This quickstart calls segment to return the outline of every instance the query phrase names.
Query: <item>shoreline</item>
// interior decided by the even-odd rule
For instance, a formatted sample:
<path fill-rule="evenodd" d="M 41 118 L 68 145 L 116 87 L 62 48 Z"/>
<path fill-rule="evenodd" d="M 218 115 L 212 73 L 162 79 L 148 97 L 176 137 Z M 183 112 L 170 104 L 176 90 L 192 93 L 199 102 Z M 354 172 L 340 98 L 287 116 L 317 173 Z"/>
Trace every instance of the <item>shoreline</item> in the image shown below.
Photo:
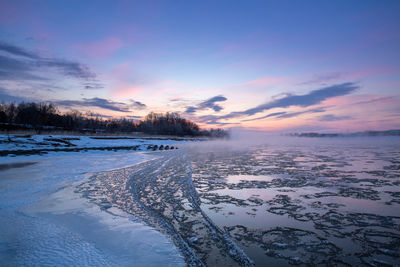
<path fill-rule="evenodd" d="M 123 150 L 140 151 L 152 151 L 161 150 L 178 149 L 177 144 L 189 141 L 195 141 L 190 139 L 179 139 L 151 138 L 133 138 L 125 136 L 121 137 L 103 136 L 78 136 L 80 137 L 62 135 L 55 137 L 51 135 L 13 135 L 15 136 L 0 135 L 0 157 L 27 155 L 41 155 L 51 153 L 60 152 L 115 151 Z"/>
<path fill-rule="evenodd" d="M 110 157 L 110 153 L 60 154 L 48 156 L 29 156 L 29 160 L 36 162 L 28 166 L 22 166 L 27 157 L 22 156 L 2 158 L 20 166 L 1 170 L 2 176 L 0 191 L 4 200 L 0 205 L 0 221 L 4 227 L 0 230 L 0 234 L 3 244 L 0 248 L 0 257 L 6 260 L 7 264 L 23 265 L 31 262 L 42 265 L 50 264 L 54 265 L 61 264 L 76 265 L 129 266 L 134 261 L 140 266 L 145 266 L 149 263 L 154 266 L 170 262 L 170 266 L 184 266 L 184 261 L 178 249 L 168 237 L 133 216 L 120 211 L 115 207 L 108 211 L 102 210 L 96 205 L 81 197 L 75 191 L 75 186 L 96 173 L 129 167 L 152 159 L 157 156 L 152 153 L 120 151 Z"/>
<path fill-rule="evenodd" d="M 115 206 L 145 221 L 151 226 L 168 235 L 180 249 L 186 260 L 187 266 L 211 266 L 217 262 L 225 266 L 252 266 L 253 262 L 247 256 L 230 238 L 226 233 L 213 223 L 209 217 L 201 210 L 198 195 L 191 179 L 191 166 L 185 154 L 179 151 L 162 152 L 160 157 L 137 165 L 108 172 L 99 173 L 89 178 L 89 181 L 78 186 L 80 193 L 104 209 L 108 209 Z M 101 197 L 95 192 L 102 192 Z"/>

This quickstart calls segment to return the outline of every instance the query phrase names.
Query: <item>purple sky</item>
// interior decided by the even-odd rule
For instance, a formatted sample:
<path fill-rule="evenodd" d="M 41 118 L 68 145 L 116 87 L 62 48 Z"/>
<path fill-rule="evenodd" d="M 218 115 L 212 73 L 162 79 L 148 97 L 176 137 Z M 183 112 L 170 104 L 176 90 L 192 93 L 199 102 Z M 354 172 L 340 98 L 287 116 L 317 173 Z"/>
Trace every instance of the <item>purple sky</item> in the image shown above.
<path fill-rule="evenodd" d="M 158 112 L 175 111 L 205 127 L 241 127 L 249 129 L 280 131 L 316 131 L 327 132 L 394 129 L 400 127 L 400 15 L 400 1 L 168 1 L 14 1 L 0 0 L 0 101 L 50 101 L 65 109 L 75 109 L 113 117 L 143 116 L 152 111 Z"/>

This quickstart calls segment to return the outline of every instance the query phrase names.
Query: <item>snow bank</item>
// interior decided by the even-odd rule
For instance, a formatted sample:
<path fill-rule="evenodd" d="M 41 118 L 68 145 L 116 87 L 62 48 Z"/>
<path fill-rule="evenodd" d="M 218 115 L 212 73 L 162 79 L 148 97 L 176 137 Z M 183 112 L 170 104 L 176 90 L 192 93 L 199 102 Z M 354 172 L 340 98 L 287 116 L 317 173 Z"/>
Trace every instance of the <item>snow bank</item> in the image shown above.
<path fill-rule="evenodd" d="M 27 165 L 21 164 L 19 166 L 0 170 L 0 193 L 2 200 L 0 204 L 0 257 L 2 265 L 18 266 L 22 265 L 77 266 L 166 266 L 185 266 L 184 260 L 179 251 L 168 237 L 153 229 L 134 217 L 114 208 L 103 211 L 98 207 L 74 192 L 74 182 L 80 181 L 94 172 L 109 170 L 129 166 L 157 157 L 154 153 L 132 152 L 112 152 L 94 151 L 96 152 L 78 153 L 61 152 L 43 156 L 36 155 L 30 156 L 6 157 L 0 157 L 0 164 L 20 163 L 28 160 L 34 164 Z"/>

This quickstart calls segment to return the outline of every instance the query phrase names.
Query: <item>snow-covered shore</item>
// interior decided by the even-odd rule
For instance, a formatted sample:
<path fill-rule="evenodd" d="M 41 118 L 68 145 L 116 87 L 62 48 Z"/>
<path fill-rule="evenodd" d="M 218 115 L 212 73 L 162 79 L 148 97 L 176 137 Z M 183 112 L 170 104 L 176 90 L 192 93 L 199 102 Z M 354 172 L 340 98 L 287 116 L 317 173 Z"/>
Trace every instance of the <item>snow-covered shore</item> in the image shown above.
<path fill-rule="evenodd" d="M 179 250 L 169 237 L 150 227 L 137 218 L 115 207 L 105 210 L 75 192 L 75 185 L 96 173 L 126 167 L 158 157 L 155 152 L 145 152 L 126 150 L 115 151 L 89 150 L 85 152 L 49 151 L 45 154 L 0 156 L 0 226 L 0 262 L 2 266 L 50 265 L 55 266 L 65 265 L 74 266 L 185 266 L 185 261 Z M 69 140 L 78 147 L 117 147 L 125 145 L 133 146 L 138 145 L 145 150 L 150 145 L 173 145 L 180 142 L 171 140 L 119 139 L 92 139 L 86 136 L 76 140 Z M 42 149 L 45 145 L 34 145 L 49 136 L 34 136 L 31 145 L 19 143 L 15 144 L 6 140 L 0 144 L 0 150 Z"/>
<path fill-rule="evenodd" d="M 180 138 L 168 139 L 164 137 L 144 137 L 120 136 L 76 136 L 54 135 L 10 135 L 0 134 L 0 156 L 17 155 L 26 155 L 45 154 L 55 152 L 69 152 L 92 151 L 127 150 L 141 151 L 154 150 L 164 150 L 175 149 L 177 148 L 176 144 L 189 141 L 202 140 L 197 138 Z"/>

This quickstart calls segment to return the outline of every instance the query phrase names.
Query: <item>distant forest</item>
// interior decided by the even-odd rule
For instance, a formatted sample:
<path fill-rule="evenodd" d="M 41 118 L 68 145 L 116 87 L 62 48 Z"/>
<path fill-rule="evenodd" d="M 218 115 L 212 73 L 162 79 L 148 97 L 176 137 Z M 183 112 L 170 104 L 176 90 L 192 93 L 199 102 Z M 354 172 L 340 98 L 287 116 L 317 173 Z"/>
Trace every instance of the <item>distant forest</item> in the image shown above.
<path fill-rule="evenodd" d="M 368 137 L 375 136 L 400 136 L 400 130 L 398 129 L 392 129 L 394 130 L 376 131 L 366 131 L 362 132 L 346 133 L 317 133 L 313 132 L 305 133 L 297 133 L 289 134 L 289 136 L 304 137 L 365 137 L 370 136 Z"/>
<path fill-rule="evenodd" d="M 133 121 L 125 118 L 119 119 L 105 119 L 98 116 L 94 116 L 90 113 L 84 114 L 78 111 L 70 111 L 62 114 L 55 105 L 47 103 L 21 103 L 17 104 L 13 103 L 9 104 L 3 103 L 0 104 L 0 130 L 34 130 L 39 133 L 43 131 L 49 132 L 56 131 L 67 131 L 85 133 L 141 133 L 155 135 L 195 136 L 202 136 L 220 138 L 228 137 L 228 133 L 222 129 L 217 129 L 203 130 L 195 123 L 189 120 L 182 118 L 176 113 L 149 113 L 143 120 L 137 121 Z"/>

